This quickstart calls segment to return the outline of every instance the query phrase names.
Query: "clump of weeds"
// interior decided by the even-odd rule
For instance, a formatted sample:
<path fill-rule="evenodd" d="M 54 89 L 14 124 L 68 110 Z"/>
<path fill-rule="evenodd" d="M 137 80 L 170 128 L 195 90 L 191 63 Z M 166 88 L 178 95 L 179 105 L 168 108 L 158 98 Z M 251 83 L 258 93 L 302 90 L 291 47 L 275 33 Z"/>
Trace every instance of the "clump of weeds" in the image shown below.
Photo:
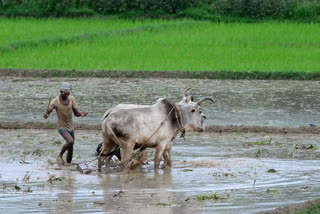
<path fill-rule="evenodd" d="M 280 194 L 280 191 L 277 189 L 267 189 L 266 192 L 269 193 L 274 194 L 272 195 L 276 196 Z"/>
<path fill-rule="evenodd" d="M 54 181 L 61 181 L 65 178 L 61 177 L 57 177 L 56 175 L 50 175 L 49 179 L 47 181 L 51 184 L 53 184 Z"/>
<path fill-rule="evenodd" d="M 34 155 L 40 156 L 38 157 L 43 156 L 41 155 L 45 152 L 43 150 L 37 149 L 32 153 L 32 157 Z"/>
<path fill-rule="evenodd" d="M 25 190 L 23 191 L 27 193 L 32 193 L 33 192 L 31 188 L 32 187 L 29 187 Z"/>
<path fill-rule="evenodd" d="M 192 169 L 183 169 L 182 172 L 187 172 L 194 171 Z"/>
<path fill-rule="evenodd" d="M 274 169 L 268 169 L 267 172 L 270 173 L 276 173 L 278 171 Z"/>
<path fill-rule="evenodd" d="M 218 195 L 214 193 L 215 194 L 207 195 L 200 195 L 202 196 L 197 195 L 196 194 L 195 199 L 199 201 L 210 200 L 216 200 L 220 199 L 219 195 Z"/>
<path fill-rule="evenodd" d="M 157 206 L 170 206 L 173 204 L 169 202 L 170 203 L 154 203 L 150 205 Z"/>
<path fill-rule="evenodd" d="M 259 149 L 258 149 L 255 155 L 256 158 L 259 158 L 261 154 L 261 150 Z"/>
<path fill-rule="evenodd" d="M 307 145 L 302 145 L 296 144 L 295 147 L 295 149 L 301 149 L 312 150 L 316 150 L 319 149 L 315 146 L 311 144 Z"/>

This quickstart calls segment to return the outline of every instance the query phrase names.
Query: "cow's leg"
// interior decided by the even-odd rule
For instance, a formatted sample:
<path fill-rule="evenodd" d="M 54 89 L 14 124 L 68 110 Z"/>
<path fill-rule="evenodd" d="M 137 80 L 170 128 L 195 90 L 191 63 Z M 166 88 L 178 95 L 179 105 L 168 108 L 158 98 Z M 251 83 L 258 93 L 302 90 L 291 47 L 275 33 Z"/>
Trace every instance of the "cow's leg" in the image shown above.
<path fill-rule="evenodd" d="M 128 141 L 126 142 L 121 145 L 122 150 L 122 154 L 123 154 L 120 164 L 121 163 L 125 169 L 129 166 L 129 161 L 132 156 L 133 151 L 134 149 L 135 143 L 133 142 Z"/>
<path fill-rule="evenodd" d="M 119 145 L 115 145 L 115 151 L 116 149 L 115 154 L 119 161 L 121 161 L 121 153 Z"/>
<path fill-rule="evenodd" d="M 105 133 L 101 134 L 103 135 L 103 147 L 101 153 L 100 153 L 100 157 L 98 159 L 98 170 L 101 171 L 101 168 L 103 164 L 104 160 L 106 160 L 106 163 L 107 165 L 110 159 L 110 157 L 107 157 L 101 156 L 101 154 L 108 154 L 114 146 L 114 141 L 113 143 L 112 139 L 105 135 Z"/>
<path fill-rule="evenodd" d="M 157 147 L 156 148 L 156 152 L 154 162 L 154 168 L 155 170 L 159 169 L 160 163 L 161 158 L 164 153 L 165 148 L 166 144 L 164 143 L 159 143 Z"/>
<path fill-rule="evenodd" d="M 163 154 L 164 160 L 164 166 L 163 166 L 164 168 L 169 167 L 173 166 L 172 165 L 171 150 L 173 141 L 176 137 L 179 132 L 179 131 L 178 129 L 172 138 L 171 138 L 170 142 L 167 143 Z"/>
<path fill-rule="evenodd" d="M 166 148 L 163 154 L 164 159 L 164 163 L 163 168 L 170 167 L 172 166 L 171 151 L 172 150 L 168 150 Z"/>
<path fill-rule="evenodd" d="M 163 156 L 164 156 L 164 168 L 168 166 L 169 167 L 173 166 L 172 165 L 171 151 L 172 145 L 172 141 L 168 142 L 170 143 L 167 143 Z"/>

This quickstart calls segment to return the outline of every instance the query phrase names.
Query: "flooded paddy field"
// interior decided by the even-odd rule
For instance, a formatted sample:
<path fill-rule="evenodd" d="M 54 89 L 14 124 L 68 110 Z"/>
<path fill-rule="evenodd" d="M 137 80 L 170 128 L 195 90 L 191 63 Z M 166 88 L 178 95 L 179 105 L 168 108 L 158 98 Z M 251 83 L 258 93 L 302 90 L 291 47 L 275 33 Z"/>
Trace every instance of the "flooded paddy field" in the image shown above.
<path fill-rule="evenodd" d="M 0 129 L 0 213 L 187 213 L 253 213 L 267 210 L 320 197 L 320 143 L 318 135 L 309 133 L 290 134 L 270 133 L 188 133 L 186 140 L 178 139 L 174 140 L 172 155 L 174 166 L 170 169 L 160 170 L 156 173 L 153 169 L 154 152 L 150 148 L 148 160 L 138 171 L 127 174 L 102 172 L 96 171 L 95 149 L 102 140 L 100 131 L 76 130 L 76 142 L 74 152 L 74 163 L 86 163 L 90 161 L 91 174 L 83 174 L 78 171 L 76 164 L 68 166 L 57 166 L 55 158 L 64 142 L 56 130 L 16 129 Z M 0 122 L 24 122 L 35 123 L 44 122 L 43 115 L 46 110 L 49 97 L 53 98 L 59 95 L 59 89 L 62 81 L 69 81 L 73 86 L 72 94 L 76 97 L 78 110 L 90 112 L 86 118 L 73 118 L 76 123 L 99 125 L 106 110 L 120 103 L 153 104 L 159 98 L 165 97 L 172 101 L 179 102 L 186 87 L 192 87 L 192 94 L 197 100 L 203 97 L 211 97 L 217 101 L 214 105 L 204 102 L 202 106 L 207 118 L 205 125 L 242 125 L 262 127 L 298 127 L 312 124 L 319 125 L 320 117 L 320 84 L 315 81 L 288 81 L 236 80 L 154 79 L 79 78 L 26 78 L 1 76 L 0 81 Z M 56 116 L 54 111 L 47 121 L 56 122 Z"/>
<path fill-rule="evenodd" d="M 289 134 L 226 133 L 222 134 L 216 133 L 187 134 L 185 141 L 181 138 L 174 141 L 172 154 L 174 166 L 170 169 L 160 169 L 157 174 L 153 169 L 153 162 L 154 154 L 153 150 L 148 150 L 148 160 L 139 170 L 126 174 L 116 173 L 108 174 L 104 169 L 101 173 L 96 171 L 96 161 L 92 162 L 90 166 L 93 170 L 91 174 L 81 174 L 77 169 L 76 165 L 66 166 L 58 166 L 55 162 L 55 158 L 60 150 L 63 140 L 58 134 L 56 130 L 10 130 L 0 129 L 0 193 L 1 197 L 0 206 L 0 213 L 155 213 L 254 213 L 320 197 L 320 156 L 318 135 L 308 134 Z M 92 131 L 78 130 L 76 134 L 76 140 L 74 152 L 74 163 L 80 163 L 92 160 L 95 156 L 95 150 L 102 137 L 100 131 Z"/>
<path fill-rule="evenodd" d="M 49 97 L 53 98 L 59 95 L 60 86 L 62 81 L 69 81 L 73 86 L 72 94 L 76 99 L 79 110 L 89 111 L 89 115 L 83 119 L 75 118 L 74 122 L 90 124 L 99 124 L 104 113 L 108 109 L 120 103 L 130 103 L 152 105 L 159 98 L 166 98 L 177 103 L 181 100 L 183 91 L 186 87 L 192 87 L 192 93 L 197 100 L 203 97 L 210 97 L 216 100 L 216 104 L 203 103 L 203 108 L 207 117 L 206 125 L 235 125 L 292 127 L 309 126 L 309 123 L 319 125 L 320 117 L 320 84 L 316 81 L 294 81 L 280 80 L 276 81 L 248 80 L 211 80 L 189 79 L 137 79 L 91 78 L 38 78 L 0 77 L 0 122 L 11 121 L 44 122 L 43 115 L 47 107 Z M 47 120 L 52 122 L 56 122 L 55 112 Z"/>

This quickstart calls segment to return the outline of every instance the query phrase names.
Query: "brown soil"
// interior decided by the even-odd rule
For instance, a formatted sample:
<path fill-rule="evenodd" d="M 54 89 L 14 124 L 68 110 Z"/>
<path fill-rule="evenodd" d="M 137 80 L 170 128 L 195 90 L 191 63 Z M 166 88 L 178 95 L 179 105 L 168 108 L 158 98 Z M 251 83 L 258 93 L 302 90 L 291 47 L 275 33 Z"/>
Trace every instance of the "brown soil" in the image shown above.
<path fill-rule="evenodd" d="M 293 204 L 283 207 L 278 208 L 273 210 L 266 211 L 255 213 L 258 214 L 293 214 L 297 212 L 308 208 L 309 207 L 313 206 L 313 205 L 317 204 L 318 207 L 320 207 L 320 199 L 314 199 L 316 200 L 312 200 L 301 203 Z"/>
<path fill-rule="evenodd" d="M 206 132 L 243 132 L 264 133 L 272 133 L 293 134 L 306 133 L 319 134 L 320 132 L 320 127 L 299 127 L 295 128 L 291 127 L 276 127 L 258 126 L 254 126 L 234 125 L 222 126 L 216 125 L 206 126 Z"/>
<path fill-rule="evenodd" d="M 218 71 L 213 72 L 209 71 L 191 71 L 193 72 L 187 71 L 137 71 L 131 70 L 133 71 L 127 70 L 128 71 L 122 70 L 89 70 L 85 71 L 73 70 L 51 70 L 29 69 L 0 69 L 0 76 L 5 76 L 28 77 L 89 77 L 104 78 L 108 77 L 119 78 L 169 78 L 192 79 L 210 79 L 216 76 L 220 76 L 222 75 L 231 77 L 233 75 L 227 75 L 225 74 L 229 72 L 222 72 Z M 230 72 L 230 74 L 234 72 Z"/>
<path fill-rule="evenodd" d="M 0 76 L 30 77 L 89 77 L 104 78 L 108 77 L 113 78 L 168 78 L 191 79 L 259 79 L 278 80 L 282 79 L 289 80 L 315 80 L 320 79 L 320 73 L 314 72 L 304 73 L 306 72 L 291 72 L 287 73 L 283 72 L 278 72 L 250 71 L 251 72 L 243 71 L 146 71 L 124 70 L 65 70 L 29 69 L 21 69 L 5 68 L 0 70 Z"/>

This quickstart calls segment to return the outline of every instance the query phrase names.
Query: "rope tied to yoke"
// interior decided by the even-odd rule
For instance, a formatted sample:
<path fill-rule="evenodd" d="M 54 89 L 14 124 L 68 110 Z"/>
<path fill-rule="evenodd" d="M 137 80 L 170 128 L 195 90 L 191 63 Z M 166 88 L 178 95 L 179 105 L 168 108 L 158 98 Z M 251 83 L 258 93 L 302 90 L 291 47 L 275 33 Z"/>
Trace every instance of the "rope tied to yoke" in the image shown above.
<path fill-rule="evenodd" d="M 171 104 L 175 106 L 173 107 L 176 108 L 175 115 L 178 123 L 179 129 L 179 130 L 181 133 L 180 139 L 181 138 L 183 138 L 185 141 L 185 128 L 183 126 L 183 119 L 181 110 L 179 106 L 180 105 L 178 105 L 174 103 L 175 104 Z M 179 119 L 177 112 L 179 112 L 180 120 Z"/>

